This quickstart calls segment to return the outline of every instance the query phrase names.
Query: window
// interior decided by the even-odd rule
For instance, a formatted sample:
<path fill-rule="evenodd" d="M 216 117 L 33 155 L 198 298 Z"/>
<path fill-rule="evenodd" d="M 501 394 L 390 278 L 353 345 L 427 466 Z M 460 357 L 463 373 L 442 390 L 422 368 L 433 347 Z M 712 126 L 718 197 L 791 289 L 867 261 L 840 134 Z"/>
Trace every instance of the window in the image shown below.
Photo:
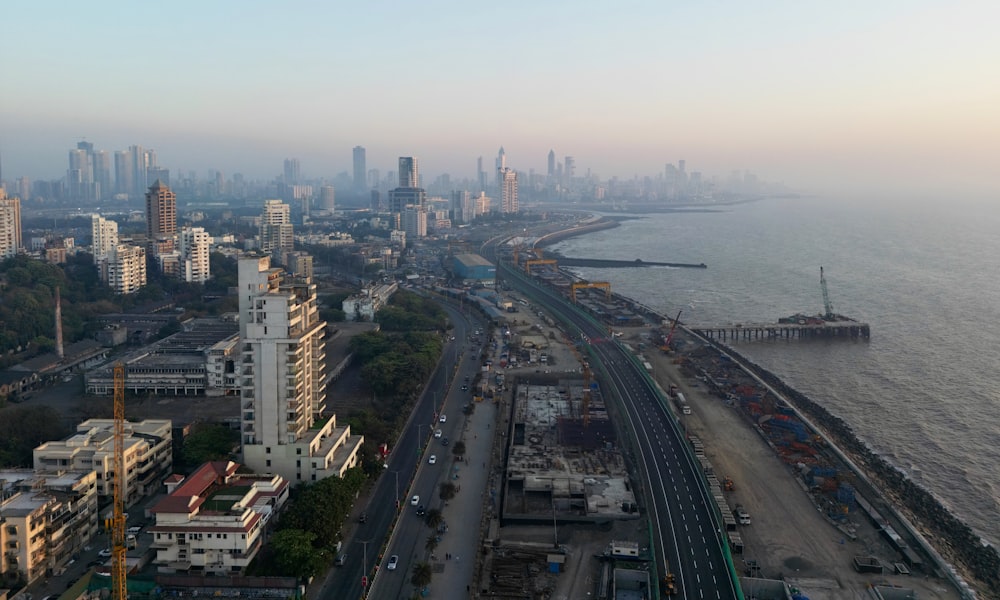
<path fill-rule="evenodd" d="M 266 462 L 266 466 L 269 467 L 271 466 L 271 461 L 269 458 Z"/>
<path fill-rule="evenodd" d="M 269 454 L 271 453 L 271 449 L 270 447 L 266 447 L 265 450 L 266 453 Z"/>
<path fill-rule="evenodd" d="M 296 453 L 297 455 L 301 455 L 302 451 L 302 449 L 300 448 L 296 448 Z"/>

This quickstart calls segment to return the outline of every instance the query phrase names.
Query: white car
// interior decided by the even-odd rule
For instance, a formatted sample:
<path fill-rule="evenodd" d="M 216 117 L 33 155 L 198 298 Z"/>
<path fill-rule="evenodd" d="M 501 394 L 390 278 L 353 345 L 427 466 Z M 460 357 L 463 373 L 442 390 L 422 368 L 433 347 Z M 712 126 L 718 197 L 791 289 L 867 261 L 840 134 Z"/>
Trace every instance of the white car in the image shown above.
<path fill-rule="evenodd" d="M 112 550 L 109 548 L 104 548 L 106 549 L 102 549 L 99 553 L 99 556 L 103 558 L 107 558 L 112 556 Z"/>
<path fill-rule="evenodd" d="M 434 438 L 441 438 L 443 433 L 441 429 L 436 429 L 434 433 Z"/>
<path fill-rule="evenodd" d="M 387 570 L 396 570 L 398 563 L 398 555 L 391 555 L 387 564 Z"/>
<path fill-rule="evenodd" d="M 412 506 L 416 506 L 419 505 L 420 497 L 419 495 L 415 495 L 411 498 L 410 502 Z"/>
<path fill-rule="evenodd" d="M 446 423 L 447 421 L 447 416 L 443 414 L 439 417 L 439 422 L 442 423 Z"/>
<path fill-rule="evenodd" d="M 436 455 L 433 455 L 432 453 L 428 459 L 428 464 L 432 465 L 436 464 Z"/>

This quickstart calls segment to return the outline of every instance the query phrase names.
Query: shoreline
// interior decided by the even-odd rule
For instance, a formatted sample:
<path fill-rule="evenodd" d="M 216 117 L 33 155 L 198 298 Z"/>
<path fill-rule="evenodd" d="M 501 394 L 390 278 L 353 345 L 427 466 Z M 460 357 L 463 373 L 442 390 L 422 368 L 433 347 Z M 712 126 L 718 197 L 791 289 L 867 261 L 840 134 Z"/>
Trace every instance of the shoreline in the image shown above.
<path fill-rule="evenodd" d="M 946 566 L 955 571 L 960 570 L 980 584 L 992 589 L 1000 589 L 1000 555 L 994 547 L 989 545 L 963 521 L 954 515 L 932 494 L 922 486 L 908 478 L 904 472 L 889 463 L 860 440 L 848 423 L 785 382 L 778 376 L 745 357 L 732 347 L 702 338 L 682 324 L 681 329 L 694 338 L 703 341 L 708 346 L 737 358 L 746 370 L 777 390 L 791 402 L 793 406 L 821 426 L 823 431 L 832 439 L 836 449 L 850 458 L 891 506 L 911 526 L 916 537 L 928 545 L 931 553 L 944 561 Z M 597 229 L 575 228 L 540 237 L 559 241 L 594 231 L 618 226 L 617 221 Z M 614 293 L 658 323 L 667 318 L 634 299 Z"/>

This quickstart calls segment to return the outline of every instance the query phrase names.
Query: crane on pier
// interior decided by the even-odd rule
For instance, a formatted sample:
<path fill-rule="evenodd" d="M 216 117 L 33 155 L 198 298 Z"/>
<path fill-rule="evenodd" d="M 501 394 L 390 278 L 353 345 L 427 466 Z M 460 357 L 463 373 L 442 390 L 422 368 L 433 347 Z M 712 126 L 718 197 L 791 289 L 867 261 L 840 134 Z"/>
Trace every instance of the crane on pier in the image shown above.
<path fill-rule="evenodd" d="M 112 572 L 112 600 L 127 600 L 126 534 L 124 509 L 125 479 L 124 440 L 124 417 L 125 366 L 119 361 L 113 368 L 114 391 L 113 400 L 114 433 L 113 438 L 113 466 L 114 470 L 113 487 L 113 506 L 111 530 Z"/>
<path fill-rule="evenodd" d="M 823 267 L 821 265 L 820 270 L 820 282 L 824 304 L 824 311 L 825 309 L 824 319 L 828 321 L 834 320 L 835 316 L 832 304 L 829 298 L 827 284 L 825 279 Z"/>

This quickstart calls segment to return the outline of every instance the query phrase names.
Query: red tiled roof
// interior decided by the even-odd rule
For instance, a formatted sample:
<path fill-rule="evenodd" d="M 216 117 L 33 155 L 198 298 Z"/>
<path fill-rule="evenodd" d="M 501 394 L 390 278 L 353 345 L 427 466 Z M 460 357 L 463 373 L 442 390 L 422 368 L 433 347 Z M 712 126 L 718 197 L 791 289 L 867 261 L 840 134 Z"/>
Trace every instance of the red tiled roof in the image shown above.
<path fill-rule="evenodd" d="M 222 482 L 238 470 L 239 465 L 229 461 L 212 461 L 204 464 L 188 477 L 169 495 L 156 504 L 150 511 L 154 513 L 191 513 L 206 500 L 205 493 L 214 485 Z"/>

